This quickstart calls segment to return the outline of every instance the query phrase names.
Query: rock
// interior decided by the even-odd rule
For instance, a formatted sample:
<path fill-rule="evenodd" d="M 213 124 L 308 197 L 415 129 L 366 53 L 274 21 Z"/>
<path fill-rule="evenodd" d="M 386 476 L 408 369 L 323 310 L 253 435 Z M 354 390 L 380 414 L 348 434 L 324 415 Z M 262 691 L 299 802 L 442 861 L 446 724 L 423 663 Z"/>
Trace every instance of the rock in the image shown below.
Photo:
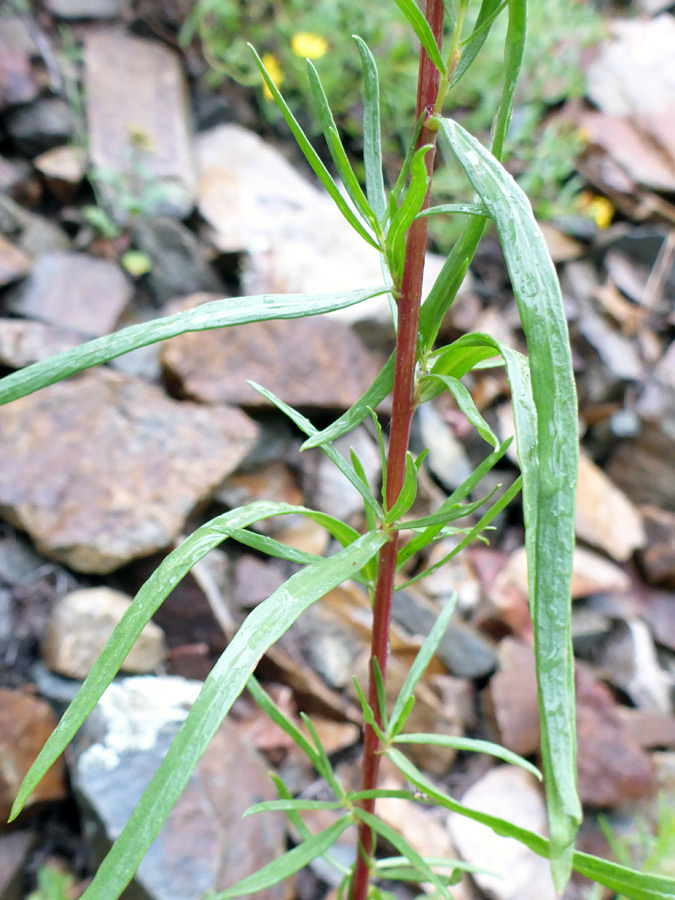
<path fill-rule="evenodd" d="M 19 16 L 3 16 L 0 20 L 0 110 L 13 105 L 30 103 L 38 95 L 38 85 L 31 70 L 30 57 L 33 46 L 24 23 Z"/>
<path fill-rule="evenodd" d="M 577 326 L 584 339 L 594 348 L 615 384 L 625 382 L 640 381 L 644 376 L 645 368 L 634 340 L 626 336 L 608 320 L 593 309 L 589 308 L 583 311 L 578 320 Z"/>
<path fill-rule="evenodd" d="M 67 203 L 72 200 L 87 171 L 87 158 L 85 148 L 69 145 L 65 145 L 48 151 L 35 158 L 33 164 L 43 177 L 52 194 L 62 203 Z"/>
<path fill-rule="evenodd" d="M 31 265 L 29 258 L 19 249 L 0 235 L 0 288 L 23 277 L 29 272 Z"/>
<path fill-rule="evenodd" d="M 11 807 L 23 779 L 47 739 L 58 723 L 46 702 L 17 691 L 0 688 L 0 817 L 6 822 Z M 61 799 L 65 796 L 63 760 L 60 758 L 41 780 L 28 801 L 27 807 Z"/>
<path fill-rule="evenodd" d="M 644 749 L 675 749 L 675 715 L 664 715 L 639 709 L 634 709 L 627 707 L 619 707 L 619 715 L 635 740 Z"/>
<path fill-rule="evenodd" d="M 548 222 L 539 222 L 538 226 L 543 235 L 547 245 L 549 252 L 554 263 L 568 262 L 571 260 L 577 259 L 583 255 L 584 249 L 583 245 L 578 241 Z"/>
<path fill-rule="evenodd" d="M 119 267 L 114 263 L 81 253 L 49 253 L 37 260 L 28 278 L 11 292 L 8 309 L 16 314 L 60 326 L 67 321 L 69 329 L 91 336 L 107 334 L 115 328 L 132 295 L 132 287 Z"/>
<path fill-rule="evenodd" d="M 53 610 L 42 646 L 42 657 L 47 666 L 53 671 L 69 677 L 83 680 L 104 648 L 113 631 L 132 602 L 133 598 L 118 591 L 105 587 L 77 591 L 65 595 Z M 142 631 L 121 667 L 122 672 L 140 674 L 153 672 L 162 662 L 167 654 L 163 632 L 155 623 L 149 622 Z"/>
<path fill-rule="evenodd" d="M 30 173 L 28 164 L 20 160 L 10 160 L 0 155 L 0 192 L 14 199 L 20 199 L 30 182 Z"/>
<path fill-rule="evenodd" d="M 138 870 L 133 883 L 137 895 L 158 900 L 188 900 L 222 890 L 281 855 L 285 850 L 283 818 L 273 813 L 242 819 L 242 814 L 253 803 L 276 796 L 261 758 L 239 735 L 237 729 L 227 720 L 219 729 Z M 100 860 L 121 830 L 162 759 L 202 685 L 177 678 L 131 678 L 109 686 L 75 745 L 76 762 L 73 772 L 74 788 L 88 825 L 94 834 L 94 851 Z M 283 884 L 260 892 L 262 900 L 281 900 L 285 894 Z"/>
<path fill-rule="evenodd" d="M 610 457 L 607 467 L 607 474 L 615 485 L 622 489 L 634 504 L 656 506 L 671 512 L 675 512 L 675 479 L 671 476 L 675 465 L 675 442 L 672 435 L 663 430 L 660 423 L 646 421 L 643 425 L 638 436 L 628 440 L 621 441 Z"/>
<path fill-rule="evenodd" d="M 647 622 L 656 641 L 675 652 L 675 594 L 661 591 L 648 591 L 643 595 L 640 614 Z"/>
<path fill-rule="evenodd" d="M 0 836 L 0 899 L 5 900 L 21 900 L 25 895 L 23 888 L 24 882 L 24 868 L 29 854 L 37 842 L 38 838 L 34 832 L 26 831 L 15 831 Z"/>
<path fill-rule="evenodd" d="M 58 97 L 44 97 L 28 105 L 19 107 L 7 116 L 7 130 L 18 151 L 27 156 L 32 157 L 69 141 L 73 135 L 74 129 L 73 113 L 67 102 Z"/>
<path fill-rule="evenodd" d="M 260 500 L 287 503 L 293 505 L 304 505 L 304 495 L 293 472 L 284 464 L 277 461 L 262 466 L 252 471 L 237 471 L 229 475 L 215 496 L 218 501 L 232 508 L 245 505 Z M 298 525 L 307 520 L 299 516 L 292 515 L 265 519 L 255 524 L 255 529 L 266 534 L 277 535 L 286 530 L 292 525 Z"/>
<path fill-rule="evenodd" d="M 669 113 L 675 102 L 675 65 L 671 48 L 675 42 L 675 20 L 671 15 L 663 14 L 651 20 L 613 20 L 612 27 L 615 40 L 605 44 L 587 71 L 587 93 L 591 100 L 605 113 L 626 118 L 634 122 L 660 145 L 665 155 L 675 159 L 675 130 Z"/>
<path fill-rule="evenodd" d="M 113 19 L 119 17 L 128 5 L 128 0 L 45 0 L 45 7 L 52 15 L 69 20 L 94 19 Z"/>
<path fill-rule="evenodd" d="M 377 374 L 378 366 L 359 339 L 348 327 L 320 316 L 302 319 L 265 321 L 205 332 L 184 334 L 164 344 L 161 353 L 161 362 L 168 383 L 181 395 L 207 403 L 231 403 L 244 406 L 269 407 L 270 403 L 245 382 L 252 379 L 292 406 L 325 409 L 347 409 L 363 394 Z M 195 295 L 182 304 L 182 308 L 189 308 L 204 300 L 204 295 Z"/>
<path fill-rule="evenodd" d="M 40 550 L 80 571 L 107 573 L 134 559 L 168 546 L 179 532 L 196 503 L 207 498 L 246 453 L 256 437 L 256 426 L 237 409 L 206 409 L 168 399 L 156 386 L 107 370 L 92 370 L 73 380 L 58 384 L 0 409 L 0 452 L 4 461 L 0 477 L 0 510 L 4 517 L 30 533 Z"/>
<path fill-rule="evenodd" d="M 577 694 L 577 725 L 579 794 L 583 803 L 596 807 L 613 806 L 631 802 L 652 794 L 654 786 L 653 773 L 649 758 L 636 742 L 620 718 L 617 705 L 606 687 L 596 682 L 585 667 L 577 665 L 575 675 Z M 503 745 L 526 757 L 539 749 L 539 731 L 534 657 L 531 647 L 507 637 L 500 644 L 500 669 L 490 682 L 490 696 Z"/>
<path fill-rule="evenodd" d="M 245 293 L 286 292 L 312 292 L 346 290 L 381 284 L 382 278 L 377 251 L 365 243 L 350 227 L 327 195 L 299 174 L 281 154 L 256 135 L 236 124 L 221 125 L 198 136 L 196 146 L 199 175 L 199 211 L 213 229 L 215 243 L 223 253 L 244 252 L 249 254 L 243 277 Z"/>
<path fill-rule="evenodd" d="M 129 36 L 117 29 L 89 31 L 84 40 L 85 93 L 91 165 L 125 175 L 142 195 L 146 188 L 144 215 L 156 213 L 184 216 L 193 208 L 195 189 L 195 176 L 192 158 L 187 89 L 178 56 L 166 46 L 157 42 Z M 138 184 L 140 168 L 150 173 L 143 184 Z M 109 192 L 113 209 L 118 205 L 114 192 Z M 148 193 L 149 186 L 153 188 L 151 198 Z"/>
<path fill-rule="evenodd" d="M 148 285 L 158 303 L 162 304 L 174 298 L 198 292 L 222 292 L 222 287 L 216 274 L 206 262 L 202 248 L 192 232 L 180 223 L 168 217 L 159 217 L 140 221 L 134 227 L 134 242 L 137 248 L 148 255 L 153 263 L 147 277 Z"/>
<path fill-rule="evenodd" d="M 495 900 L 555 900 L 557 895 L 552 882 L 548 861 L 536 855 L 516 841 L 499 836 L 481 824 L 454 813 L 448 819 L 450 834 L 463 859 L 483 870 L 488 870 L 491 874 L 476 873 L 472 876 L 483 893 Z M 462 803 L 474 809 L 507 819 L 518 825 L 539 833 L 545 832 L 547 827 L 546 808 L 539 786 L 534 776 L 522 769 L 510 766 L 498 766 L 486 774 L 463 795 Z"/>
<path fill-rule="evenodd" d="M 464 446 L 441 416 L 432 403 L 426 403 L 418 408 L 416 418 L 416 426 L 419 432 L 421 446 L 429 451 L 424 463 L 447 490 L 452 491 L 468 477 L 473 470 Z"/>
<path fill-rule="evenodd" d="M 66 350 L 71 349 L 82 342 L 79 336 L 44 323 L 28 320 L 0 318 L 0 365 L 10 368 L 18 369 Z"/>
<path fill-rule="evenodd" d="M 67 250 L 70 245 L 70 240 L 63 230 L 46 218 L 30 212 L 22 207 L 8 196 L 3 196 L 0 192 L 0 233 L 10 237 L 27 256 L 35 259 L 46 253 L 56 252 Z"/>
<path fill-rule="evenodd" d="M 662 228 L 651 226 L 630 227 L 625 233 L 620 232 L 608 244 L 604 264 L 609 275 L 619 288 L 632 300 L 641 306 L 652 307 L 657 300 L 657 306 L 649 311 L 667 312 L 673 306 L 666 301 L 672 300 L 675 293 L 675 261 L 668 268 L 667 247 L 668 233 Z M 662 281 L 663 296 L 660 302 L 658 297 L 650 297 L 651 288 L 647 290 L 650 273 L 660 258 L 659 266 L 667 266 L 659 277 Z M 644 322 L 644 312 L 632 308 L 641 317 L 635 323 L 636 330 Z"/>
<path fill-rule="evenodd" d="M 574 651 L 575 655 L 585 659 L 592 657 L 593 651 L 599 641 L 610 633 L 612 629 L 612 622 L 610 618 L 598 610 L 584 604 L 575 604 L 572 610 L 571 632 Z"/>
<path fill-rule="evenodd" d="M 252 608 L 269 597 L 286 579 L 286 575 L 281 566 L 276 564 L 271 560 L 262 560 L 258 557 L 251 554 L 245 554 L 236 561 L 234 568 L 234 583 L 233 587 L 234 601 L 239 608 L 247 610 Z"/>
<path fill-rule="evenodd" d="M 496 666 L 497 656 L 493 643 L 479 633 L 469 625 L 455 617 L 448 627 L 440 643 L 436 654 L 452 675 L 463 678 L 480 678 L 492 672 Z M 435 606 L 412 590 L 399 590 L 394 595 L 392 614 L 393 620 L 411 634 L 426 637 L 439 613 Z"/>
<path fill-rule="evenodd" d="M 466 553 L 460 553 L 430 575 L 424 578 L 420 584 L 421 589 L 442 606 L 456 593 L 458 597 L 458 610 L 466 616 L 475 612 L 479 605 L 481 597 L 481 584 L 473 564 Z M 432 546 L 427 562 L 430 567 L 447 555 L 454 545 L 449 541 L 441 539 Z"/>
<path fill-rule="evenodd" d="M 675 340 L 659 361 L 645 383 L 637 404 L 637 409 L 643 420 L 659 424 L 664 432 L 675 441 Z"/>
<path fill-rule="evenodd" d="M 579 458 L 579 469 L 576 499 L 575 532 L 578 537 L 603 550 L 615 559 L 622 562 L 628 560 L 636 549 L 644 546 L 645 540 L 644 528 L 640 512 L 633 506 L 634 498 L 631 493 L 625 494 L 613 481 L 612 474 L 607 475 L 582 451 Z M 500 407 L 500 435 L 503 440 L 514 434 L 512 410 Z"/>

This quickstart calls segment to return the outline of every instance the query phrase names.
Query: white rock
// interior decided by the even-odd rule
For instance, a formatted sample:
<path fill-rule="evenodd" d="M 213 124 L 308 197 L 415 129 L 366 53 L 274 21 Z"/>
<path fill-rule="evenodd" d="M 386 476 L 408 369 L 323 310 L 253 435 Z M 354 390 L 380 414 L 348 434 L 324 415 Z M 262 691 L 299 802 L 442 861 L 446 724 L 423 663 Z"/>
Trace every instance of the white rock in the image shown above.
<path fill-rule="evenodd" d="M 488 828 L 453 812 L 449 818 L 450 833 L 462 859 L 493 874 L 474 874 L 474 879 L 485 894 L 495 900 L 555 900 L 556 894 L 551 877 L 548 862 L 514 840 L 498 836 Z M 470 788 L 462 798 L 462 803 L 474 809 L 507 819 L 520 826 L 542 834 L 546 829 L 546 814 L 544 801 L 535 778 L 524 770 L 509 766 L 500 766 L 493 769 Z"/>

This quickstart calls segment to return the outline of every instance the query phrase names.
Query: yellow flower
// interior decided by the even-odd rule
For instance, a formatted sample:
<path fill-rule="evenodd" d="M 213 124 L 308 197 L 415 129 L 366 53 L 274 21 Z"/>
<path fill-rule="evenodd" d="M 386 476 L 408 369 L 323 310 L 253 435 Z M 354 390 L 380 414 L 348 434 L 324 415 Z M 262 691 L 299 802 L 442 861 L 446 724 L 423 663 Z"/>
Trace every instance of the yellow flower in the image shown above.
<path fill-rule="evenodd" d="M 600 230 L 604 230 L 608 228 L 611 223 L 615 211 L 612 203 L 606 198 L 584 191 L 580 196 L 580 204 L 581 210 L 587 214 L 596 224 Z"/>
<path fill-rule="evenodd" d="M 328 50 L 328 42 L 321 36 L 317 34 L 308 32 L 295 33 L 291 40 L 291 45 L 293 53 L 302 58 L 316 59 L 325 55 Z"/>
<path fill-rule="evenodd" d="M 278 60 L 274 54 L 268 52 L 263 54 L 262 58 L 262 62 L 268 74 L 274 85 L 278 87 L 283 81 L 285 77 Z M 265 81 L 263 84 L 263 95 L 267 101 L 273 100 L 273 95 Z"/>

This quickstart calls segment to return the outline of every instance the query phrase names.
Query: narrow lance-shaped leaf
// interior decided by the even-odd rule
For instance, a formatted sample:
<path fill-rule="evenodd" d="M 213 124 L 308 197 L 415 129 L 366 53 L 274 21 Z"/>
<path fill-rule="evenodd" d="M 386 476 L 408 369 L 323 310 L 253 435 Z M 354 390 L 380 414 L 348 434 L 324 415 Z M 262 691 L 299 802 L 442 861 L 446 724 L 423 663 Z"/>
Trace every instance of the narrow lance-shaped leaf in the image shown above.
<path fill-rule="evenodd" d="M 542 776 L 537 767 L 519 755 L 492 742 L 443 734 L 426 734 L 406 733 L 393 738 L 394 743 L 407 744 L 421 744 L 447 747 L 462 751 L 484 753 L 526 770 L 542 781 Z"/>
<path fill-rule="evenodd" d="M 306 608 L 345 580 L 375 555 L 387 539 L 383 534 L 369 532 L 338 553 L 298 572 L 251 612 L 230 643 L 205 681 L 201 691 L 158 769 L 119 837 L 99 868 L 94 879 L 83 896 L 83 900 L 116 900 L 129 882 L 187 783 L 199 760 L 235 700 L 244 688 L 260 658 L 269 647 L 278 640 Z M 314 854 L 319 855 L 330 846 L 330 842 Z"/>
<path fill-rule="evenodd" d="M 488 36 L 490 28 L 506 4 L 498 0 L 483 0 L 472 34 L 463 43 L 463 48 L 459 63 L 453 75 L 451 83 L 453 87 L 461 79 L 475 59 Z"/>
<path fill-rule="evenodd" d="M 453 396 L 458 406 L 467 419 L 476 429 L 482 438 L 496 449 L 499 445 L 498 439 L 478 410 L 466 387 L 456 378 L 450 376 L 433 373 L 429 378 L 436 378 L 444 384 Z"/>
<path fill-rule="evenodd" d="M 367 198 L 379 222 L 382 222 L 386 208 L 386 201 L 383 177 L 380 126 L 379 82 L 377 69 L 373 56 L 364 41 L 359 36 L 353 35 L 360 54 L 364 75 L 364 104 L 363 123 L 364 161 Z"/>
<path fill-rule="evenodd" d="M 266 84 L 306 159 L 328 193 L 344 217 L 359 235 L 368 243 L 379 250 L 379 245 L 375 237 L 367 231 L 344 198 L 323 163 L 306 136 L 277 87 L 254 48 L 248 44 Z"/>
<path fill-rule="evenodd" d="M 425 145 L 416 152 L 412 160 L 410 184 L 398 211 L 393 217 L 387 233 L 384 250 L 388 265 L 393 278 L 398 282 L 402 278 L 406 236 L 410 225 L 422 206 L 427 193 L 430 177 L 426 167 L 425 156 L 431 150 L 431 145 Z"/>
<path fill-rule="evenodd" d="M 396 4 L 401 10 L 412 27 L 433 63 L 440 72 L 445 73 L 446 68 L 441 56 L 441 53 L 430 26 L 414 0 L 395 0 Z"/>
<path fill-rule="evenodd" d="M 533 625 L 541 723 L 542 759 L 546 783 L 552 853 L 552 872 L 557 889 L 561 892 L 569 876 L 575 836 L 582 814 L 576 788 L 576 751 L 573 664 L 570 628 L 570 587 L 574 541 L 574 508 L 578 458 L 577 405 L 568 334 L 557 277 L 543 237 L 537 225 L 526 196 L 495 158 L 474 138 L 453 121 L 441 120 L 442 131 L 497 226 L 527 342 L 535 415 L 514 397 L 516 437 L 523 476 L 523 493 L 531 612 Z"/>
<path fill-rule="evenodd" d="M 380 287 L 354 291 L 329 294 L 269 294 L 216 300 L 176 314 L 126 328 L 115 333 L 98 338 L 13 373 L 0 380 L 0 405 L 27 395 L 85 369 L 104 363 L 136 349 L 189 332 L 195 332 L 272 319 L 290 319 L 316 315 L 348 307 L 374 296 L 387 292 L 389 288 Z"/>
<path fill-rule="evenodd" d="M 321 524 L 325 515 L 306 508 L 287 504 L 261 501 L 223 514 L 195 530 L 176 550 L 166 557 L 141 588 L 118 624 L 110 640 L 94 664 L 89 674 L 25 777 L 12 807 L 12 819 L 16 817 L 45 773 L 62 753 L 100 698 L 120 668 L 141 632 L 163 601 L 195 564 L 226 539 L 230 533 L 263 519 L 278 515 L 302 514 Z"/>

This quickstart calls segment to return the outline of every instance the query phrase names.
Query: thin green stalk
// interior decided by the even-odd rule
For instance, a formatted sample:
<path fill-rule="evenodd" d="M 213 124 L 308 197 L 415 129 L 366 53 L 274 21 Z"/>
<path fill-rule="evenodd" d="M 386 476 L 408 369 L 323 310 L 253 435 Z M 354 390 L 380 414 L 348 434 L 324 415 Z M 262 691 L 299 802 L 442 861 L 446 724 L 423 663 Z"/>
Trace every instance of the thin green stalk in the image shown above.
<path fill-rule="evenodd" d="M 417 354 L 419 314 L 427 237 L 427 216 L 414 221 L 407 234 L 403 275 L 398 298 L 398 324 L 390 438 L 387 466 L 386 507 L 391 508 L 403 487 L 411 421 L 415 406 L 414 379 Z M 397 537 L 395 532 L 380 551 L 374 602 L 368 701 L 375 712 L 380 727 L 377 685 L 374 675 L 374 660 L 378 662 L 383 678 L 386 672 L 390 623 L 397 553 Z M 359 822 L 358 853 L 352 887 L 352 900 L 366 900 L 373 853 L 373 832 L 365 819 Z M 416 119 L 432 113 L 439 92 L 440 74 L 423 47 L 420 51 Z M 364 754 L 361 790 L 370 791 L 377 787 L 380 742 L 374 729 L 366 723 L 364 731 Z M 425 15 L 438 45 L 443 41 L 444 0 L 427 0 Z M 425 158 L 428 174 L 432 174 L 436 133 L 423 125 L 418 138 L 416 149 L 427 145 L 431 147 Z M 372 815 L 375 805 L 373 797 L 362 802 L 363 809 Z M 429 206 L 429 193 L 427 193 L 422 209 Z"/>

